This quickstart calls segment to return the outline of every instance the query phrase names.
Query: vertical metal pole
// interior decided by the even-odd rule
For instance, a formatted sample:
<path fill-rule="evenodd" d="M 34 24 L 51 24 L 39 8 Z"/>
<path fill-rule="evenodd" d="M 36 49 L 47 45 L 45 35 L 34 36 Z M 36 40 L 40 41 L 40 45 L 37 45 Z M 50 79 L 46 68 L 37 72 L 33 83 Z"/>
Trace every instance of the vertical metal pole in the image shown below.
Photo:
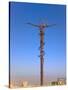
<path fill-rule="evenodd" d="M 40 33 L 40 85 L 43 86 L 43 70 L 44 58 L 44 33 L 43 28 L 41 28 Z"/>

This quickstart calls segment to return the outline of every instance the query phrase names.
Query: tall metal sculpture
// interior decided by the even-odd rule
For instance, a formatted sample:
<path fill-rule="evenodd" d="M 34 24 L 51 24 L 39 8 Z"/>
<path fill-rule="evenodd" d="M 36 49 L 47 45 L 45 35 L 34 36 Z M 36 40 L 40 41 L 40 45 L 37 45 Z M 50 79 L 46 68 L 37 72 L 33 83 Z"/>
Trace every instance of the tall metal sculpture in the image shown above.
<path fill-rule="evenodd" d="M 43 86 L 43 73 L 44 61 L 44 29 L 48 27 L 54 26 L 55 24 L 50 25 L 46 24 L 42 24 L 38 25 L 30 23 L 26 23 L 35 27 L 38 27 L 40 32 L 40 85 Z"/>

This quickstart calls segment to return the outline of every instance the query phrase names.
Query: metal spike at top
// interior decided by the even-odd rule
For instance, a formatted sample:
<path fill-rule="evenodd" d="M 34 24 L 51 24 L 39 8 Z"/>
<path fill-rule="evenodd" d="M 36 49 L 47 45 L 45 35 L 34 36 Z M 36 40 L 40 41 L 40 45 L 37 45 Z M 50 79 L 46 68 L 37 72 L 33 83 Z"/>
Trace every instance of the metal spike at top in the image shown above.
<path fill-rule="evenodd" d="M 46 24 L 46 27 L 51 27 L 57 25 L 55 24 L 49 24 L 51 25 Z"/>
<path fill-rule="evenodd" d="M 33 24 L 29 22 L 27 24 L 37 27 L 39 27 L 39 25 Z"/>
<path fill-rule="evenodd" d="M 55 26 L 57 24 L 41 24 L 39 25 L 33 24 L 29 22 L 27 24 L 31 25 L 35 27 L 42 27 L 42 28 Z"/>

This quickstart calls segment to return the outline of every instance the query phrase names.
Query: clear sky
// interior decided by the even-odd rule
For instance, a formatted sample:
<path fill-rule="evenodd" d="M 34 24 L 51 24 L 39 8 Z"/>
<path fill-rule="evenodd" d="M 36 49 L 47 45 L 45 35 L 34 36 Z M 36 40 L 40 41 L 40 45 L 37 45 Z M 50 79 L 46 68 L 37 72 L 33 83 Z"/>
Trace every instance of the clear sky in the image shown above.
<path fill-rule="evenodd" d="M 25 23 L 30 22 L 34 24 L 40 24 L 42 22 L 50 24 L 56 24 L 56 26 L 47 28 L 45 30 L 45 44 L 44 51 L 45 49 L 44 64 L 44 82 L 47 81 L 55 80 L 60 77 L 65 77 L 66 75 L 66 41 L 66 30 L 65 17 L 66 19 L 65 11 L 66 7 L 63 5 L 57 5 L 41 4 L 23 3 L 16 2 L 12 2 L 10 5 L 10 62 L 11 74 L 11 78 L 16 80 L 16 77 L 18 80 L 18 78 L 22 80 L 26 80 L 30 82 L 30 83 L 34 81 L 39 83 L 40 71 L 40 58 L 38 57 L 40 53 L 39 52 L 40 41 L 39 38 L 39 28 L 34 27 L 27 24 Z"/>

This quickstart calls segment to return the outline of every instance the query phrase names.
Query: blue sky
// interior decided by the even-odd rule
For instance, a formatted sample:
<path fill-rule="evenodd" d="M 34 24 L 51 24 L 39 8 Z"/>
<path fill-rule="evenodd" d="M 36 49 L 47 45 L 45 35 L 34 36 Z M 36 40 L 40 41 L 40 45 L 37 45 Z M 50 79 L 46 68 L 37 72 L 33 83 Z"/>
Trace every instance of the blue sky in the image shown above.
<path fill-rule="evenodd" d="M 66 34 L 65 13 L 65 8 L 67 8 L 63 5 L 58 5 L 40 4 L 26 3 L 12 2 L 10 5 L 10 58 L 11 78 L 15 78 L 15 77 L 24 79 L 25 80 L 30 81 L 30 84 L 32 80 L 30 78 L 32 77 L 33 80 L 33 77 L 35 81 L 39 80 L 40 74 L 40 58 L 38 57 L 40 53 L 39 52 L 39 45 L 40 47 L 39 38 L 39 28 L 31 26 L 25 23 L 30 22 L 34 24 L 40 24 L 42 22 L 50 24 L 56 24 L 56 26 L 47 28 L 45 28 L 45 44 L 44 51 L 45 49 L 44 64 L 44 81 L 46 81 L 45 77 L 46 79 L 47 77 L 47 81 L 50 80 L 55 80 L 57 78 L 61 77 L 65 77 L 66 73 L 65 74 L 66 64 Z"/>

